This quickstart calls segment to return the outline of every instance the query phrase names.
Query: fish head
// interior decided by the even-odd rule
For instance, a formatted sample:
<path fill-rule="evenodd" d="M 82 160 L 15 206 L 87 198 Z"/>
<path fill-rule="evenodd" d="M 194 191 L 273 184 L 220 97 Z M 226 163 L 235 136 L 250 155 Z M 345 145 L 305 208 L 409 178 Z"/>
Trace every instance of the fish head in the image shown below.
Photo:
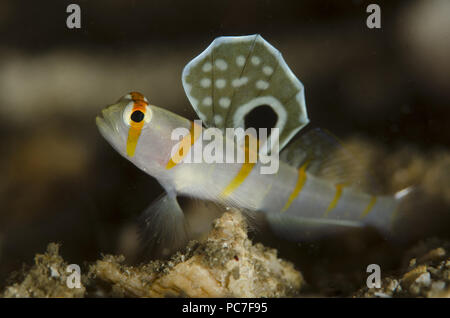
<path fill-rule="evenodd" d="M 96 124 L 101 134 L 117 152 L 140 168 L 142 170 L 155 177 L 166 170 L 165 167 L 169 158 L 174 141 L 171 140 L 171 132 L 178 127 L 189 127 L 189 120 L 183 118 L 162 108 L 152 105 L 148 101 L 141 93 L 133 92 L 123 96 L 114 104 L 106 107 L 96 118 Z"/>

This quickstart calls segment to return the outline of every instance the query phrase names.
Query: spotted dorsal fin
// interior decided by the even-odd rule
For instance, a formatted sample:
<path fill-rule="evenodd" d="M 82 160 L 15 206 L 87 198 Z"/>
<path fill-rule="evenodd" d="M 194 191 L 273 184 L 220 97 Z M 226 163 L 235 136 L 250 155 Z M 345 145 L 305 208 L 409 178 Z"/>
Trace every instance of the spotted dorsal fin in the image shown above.
<path fill-rule="evenodd" d="M 236 128 L 240 127 L 245 128 L 244 117 L 257 107 L 266 105 L 272 108 L 277 116 L 275 128 L 279 128 L 279 144 L 280 150 L 303 127 L 309 122 L 306 111 L 303 85 L 291 71 L 282 57 L 281 53 L 259 35 L 233 37 L 229 36 L 216 38 L 205 51 L 188 63 L 183 70 L 182 81 L 187 96 L 198 115 L 207 127 L 216 127 L 222 129 L 230 127 Z"/>

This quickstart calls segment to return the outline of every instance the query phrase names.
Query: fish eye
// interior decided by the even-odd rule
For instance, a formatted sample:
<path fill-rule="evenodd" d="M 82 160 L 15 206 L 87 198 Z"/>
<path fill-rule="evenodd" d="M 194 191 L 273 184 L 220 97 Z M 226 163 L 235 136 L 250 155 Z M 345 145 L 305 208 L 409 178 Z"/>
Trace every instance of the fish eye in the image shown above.
<path fill-rule="evenodd" d="M 138 110 L 134 110 L 136 111 L 133 111 L 130 117 L 130 118 L 133 122 L 138 123 L 142 121 L 144 119 L 145 115 L 142 111 Z"/>
<path fill-rule="evenodd" d="M 133 126 L 138 125 L 143 123 L 144 125 L 150 121 L 152 116 L 152 112 L 149 106 L 143 103 L 138 104 L 132 101 L 131 100 L 125 108 L 123 112 L 123 119 L 124 123 L 128 126 Z"/>

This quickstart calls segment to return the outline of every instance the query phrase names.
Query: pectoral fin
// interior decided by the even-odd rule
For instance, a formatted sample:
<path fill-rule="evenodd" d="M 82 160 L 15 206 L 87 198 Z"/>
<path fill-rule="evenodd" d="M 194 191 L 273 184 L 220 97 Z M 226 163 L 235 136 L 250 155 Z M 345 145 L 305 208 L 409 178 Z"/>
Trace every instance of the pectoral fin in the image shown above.
<path fill-rule="evenodd" d="M 153 258 L 166 258 L 170 256 L 175 252 L 185 247 L 189 239 L 187 222 L 183 212 L 177 201 L 176 196 L 165 194 L 154 202 L 144 211 L 139 220 L 140 230 L 140 236 L 142 245 L 143 253 L 146 257 Z"/>

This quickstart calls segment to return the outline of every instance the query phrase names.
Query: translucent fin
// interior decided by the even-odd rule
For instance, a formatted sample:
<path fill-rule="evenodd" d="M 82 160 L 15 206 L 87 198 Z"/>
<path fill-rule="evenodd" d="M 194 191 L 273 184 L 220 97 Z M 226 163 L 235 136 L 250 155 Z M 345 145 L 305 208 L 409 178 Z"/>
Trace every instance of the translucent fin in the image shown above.
<path fill-rule="evenodd" d="M 283 215 L 271 214 L 267 214 L 267 220 L 274 233 L 278 236 L 292 241 L 301 242 L 306 242 L 324 238 L 340 234 L 347 231 L 355 230 L 355 228 L 363 228 L 362 222 L 316 218 L 294 217 Z"/>
<path fill-rule="evenodd" d="M 187 223 L 182 210 L 177 201 L 176 197 L 165 194 L 154 202 L 144 211 L 139 220 L 140 230 L 140 234 L 142 245 L 143 253 L 150 258 L 166 258 L 170 256 L 178 250 L 186 246 L 189 236 Z"/>
<path fill-rule="evenodd" d="M 347 186 L 355 186 L 362 187 L 370 192 L 376 192 L 377 188 L 374 181 L 366 167 L 358 158 L 359 156 L 348 149 L 334 136 L 327 131 L 319 128 L 315 128 L 299 136 L 280 153 L 280 160 L 284 161 L 296 167 L 299 167 L 308 162 L 307 171 L 317 176 L 328 180 L 336 184 L 343 184 Z"/>
<path fill-rule="evenodd" d="M 445 210 L 441 208 L 436 208 L 436 202 L 432 198 L 427 196 L 419 184 L 414 186 L 410 186 L 395 193 L 394 197 L 397 202 L 397 208 L 394 212 L 391 218 L 391 225 L 389 238 L 398 243 L 403 244 L 439 233 L 437 229 L 439 224 L 448 224 L 449 218 L 448 213 L 440 214 L 438 213 Z"/>
<path fill-rule="evenodd" d="M 410 244 L 419 240 L 423 240 L 430 237 L 448 237 L 450 221 L 449 205 L 444 198 L 429 192 L 425 185 L 421 184 L 415 184 L 399 191 L 394 196 L 397 202 L 398 206 L 391 219 L 391 232 L 389 236 L 393 241 L 399 244 Z"/>
<path fill-rule="evenodd" d="M 211 126 L 223 129 L 229 127 L 245 127 L 244 117 L 256 107 L 266 105 L 271 107 L 278 117 L 275 128 L 279 128 L 280 137 L 279 142 L 280 149 L 303 127 L 308 123 L 304 95 L 303 85 L 291 71 L 282 57 L 280 52 L 267 42 L 259 35 L 233 37 L 229 36 L 216 38 L 209 47 L 185 66 L 182 76 L 183 86 L 187 96 L 200 119 L 204 121 L 206 126 Z"/>

